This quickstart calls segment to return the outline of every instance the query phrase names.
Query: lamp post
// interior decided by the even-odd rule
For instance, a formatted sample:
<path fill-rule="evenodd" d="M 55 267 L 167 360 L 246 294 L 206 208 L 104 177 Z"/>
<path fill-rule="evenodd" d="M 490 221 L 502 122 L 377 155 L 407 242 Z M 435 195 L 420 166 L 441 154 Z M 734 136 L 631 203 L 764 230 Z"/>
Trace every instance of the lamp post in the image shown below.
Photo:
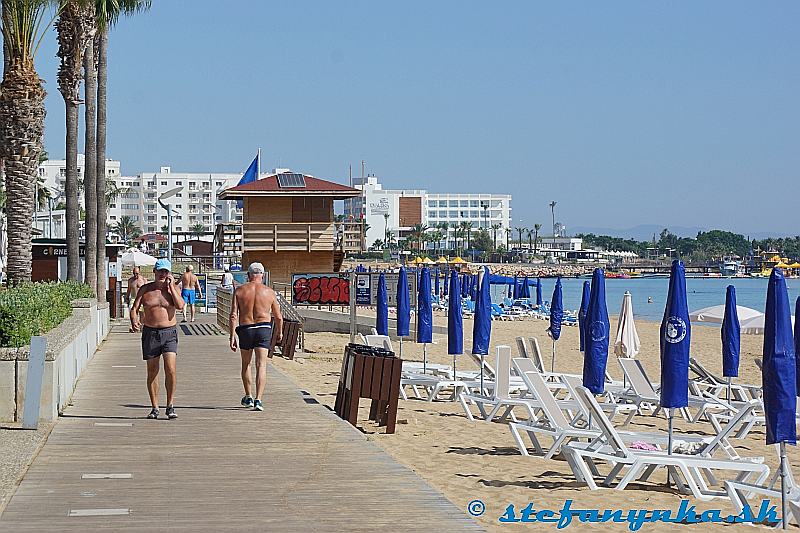
<path fill-rule="evenodd" d="M 168 221 L 168 230 L 167 253 L 167 258 L 171 263 L 172 257 L 172 212 L 169 205 L 164 204 L 162 200 L 172 197 L 184 189 L 181 187 L 176 187 L 161 194 L 157 199 L 159 205 L 167 211 Z"/>
<path fill-rule="evenodd" d="M 555 224 L 554 209 L 557 203 L 556 201 L 551 201 L 549 205 L 551 209 L 552 220 L 553 242 L 553 248 L 554 260 L 556 253 L 555 251 L 556 247 L 556 229 Z"/>
<path fill-rule="evenodd" d="M 482 207 L 484 212 L 484 229 L 488 230 L 489 227 L 488 222 L 488 213 L 489 205 L 488 201 L 486 202 L 481 202 Z"/>
<path fill-rule="evenodd" d="M 389 247 L 391 250 L 390 245 L 388 227 L 389 214 L 387 211 L 384 215 L 385 224 L 384 247 Z"/>

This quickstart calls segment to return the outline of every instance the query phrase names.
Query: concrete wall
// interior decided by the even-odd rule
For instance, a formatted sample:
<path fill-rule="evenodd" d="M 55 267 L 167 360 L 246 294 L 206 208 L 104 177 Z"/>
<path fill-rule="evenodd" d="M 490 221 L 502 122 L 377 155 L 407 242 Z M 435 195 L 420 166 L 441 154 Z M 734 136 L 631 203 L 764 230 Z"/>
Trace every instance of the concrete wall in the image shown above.
<path fill-rule="evenodd" d="M 327 251 L 281 251 L 276 253 L 269 251 L 248 251 L 244 253 L 243 262 L 243 268 L 255 261 L 262 262 L 270 274 L 270 282 L 279 282 L 290 283 L 292 273 L 320 273 L 333 272 L 333 250 Z"/>
<path fill-rule="evenodd" d="M 70 400 L 76 383 L 94 354 L 98 345 L 106 338 L 110 328 L 109 309 L 107 303 L 99 303 L 93 299 L 81 299 L 73 302 L 73 313 L 61 324 L 46 334 L 47 347 L 40 416 L 40 420 L 49 421 L 56 419 Z M 18 348 L 0 348 L 0 422 L 21 421 L 24 402 L 29 346 Z"/>

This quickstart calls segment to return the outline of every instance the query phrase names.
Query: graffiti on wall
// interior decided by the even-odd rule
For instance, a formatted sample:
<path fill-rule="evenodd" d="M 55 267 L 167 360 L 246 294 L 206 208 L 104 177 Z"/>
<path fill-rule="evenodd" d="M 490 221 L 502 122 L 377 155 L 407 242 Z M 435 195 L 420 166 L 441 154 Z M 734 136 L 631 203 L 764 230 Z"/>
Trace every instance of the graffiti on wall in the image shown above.
<path fill-rule="evenodd" d="M 349 305 L 349 278 L 336 273 L 323 273 L 319 274 L 294 274 L 292 278 L 292 305 Z"/>

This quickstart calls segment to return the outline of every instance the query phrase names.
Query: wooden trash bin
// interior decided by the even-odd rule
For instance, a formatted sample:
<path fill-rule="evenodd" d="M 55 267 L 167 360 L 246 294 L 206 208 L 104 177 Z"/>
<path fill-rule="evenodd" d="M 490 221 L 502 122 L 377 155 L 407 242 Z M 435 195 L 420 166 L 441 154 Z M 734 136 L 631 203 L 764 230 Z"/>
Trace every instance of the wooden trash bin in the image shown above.
<path fill-rule="evenodd" d="M 386 426 L 386 434 L 393 434 L 395 430 L 402 365 L 402 360 L 392 352 L 384 349 L 350 343 L 345 350 L 335 405 L 335 413 L 356 427 L 359 402 L 361 398 L 371 399 L 369 419 L 374 420 L 381 426 Z"/>
<path fill-rule="evenodd" d="M 284 320 L 282 330 L 282 342 L 278 345 L 281 348 L 280 355 L 288 359 L 293 359 L 300 331 L 301 325 L 299 322 L 290 320 Z M 276 336 L 273 332 L 272 345 L 269 351 L 269 357 L 272 357 L 276 346 Z"/>

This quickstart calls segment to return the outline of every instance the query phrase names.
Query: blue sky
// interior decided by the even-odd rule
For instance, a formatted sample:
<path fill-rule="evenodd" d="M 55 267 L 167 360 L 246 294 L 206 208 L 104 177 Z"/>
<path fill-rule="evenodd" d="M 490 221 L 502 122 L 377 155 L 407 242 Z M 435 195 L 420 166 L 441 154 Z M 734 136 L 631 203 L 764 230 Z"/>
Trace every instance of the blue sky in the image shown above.
<path fill-rule="evenodd" d="M 177 171 L 243 171 L 261 146 L 263 169 L 282 166 L 344 183 L 350 163 L 357 174 L 361 160 L 389 187 L 453 191 L 512 193 L 515 224 L 549 223 L 549 200 L 558 200 L 557 218 L 568 226 L 625 227 L 654 224 L 797 234 L 800 156 L 800 41 L 797 37 L 800 3 L 794 1 L 556 2 L 513 1 L 491 2 L 440 0 L 433 2 L 308 1 L 304 2 L 176 0 L 155 0 L 151 12 L 122 22 L 111 35 L 108 156 L 121 160 L 125 174 L 156 170 L 165 164 Z M 64 113 L 56 82 L 55 35 L 50 32 L 37 60 L 48 91 L 46 147 L 52 158 L 63 157 Z"/>

